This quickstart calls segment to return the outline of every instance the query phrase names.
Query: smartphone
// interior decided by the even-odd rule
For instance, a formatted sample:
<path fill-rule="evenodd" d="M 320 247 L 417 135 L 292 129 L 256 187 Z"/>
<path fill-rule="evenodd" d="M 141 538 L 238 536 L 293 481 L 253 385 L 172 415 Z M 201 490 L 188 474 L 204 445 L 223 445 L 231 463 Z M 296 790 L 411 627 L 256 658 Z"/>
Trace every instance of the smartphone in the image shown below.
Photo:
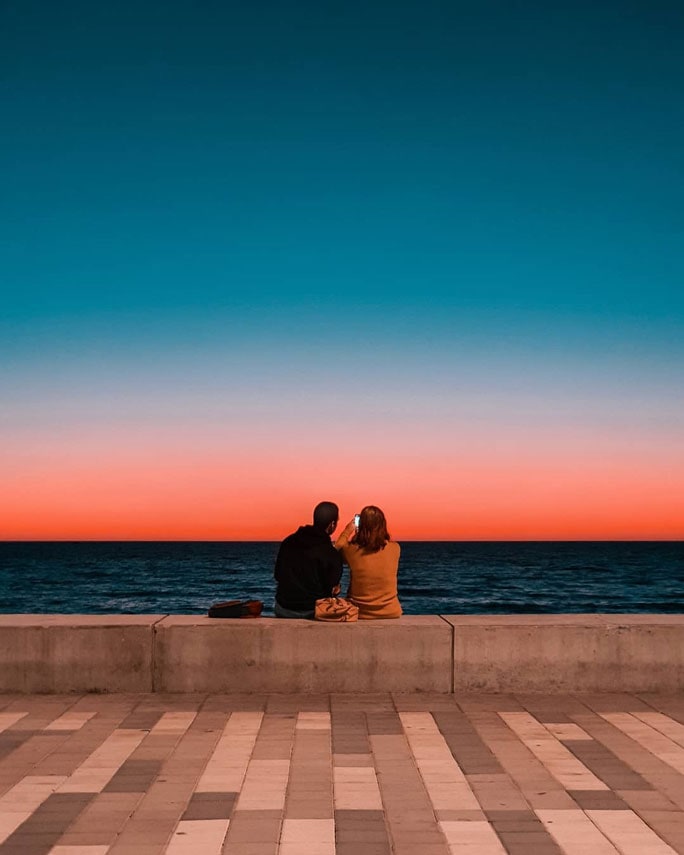
<path fill-rule="evenodd" d="M 360 516 L 361 515 L 357 514 L 354 517 L 354 524 L 356 529 L 358 530 L 360 522 Z"/>

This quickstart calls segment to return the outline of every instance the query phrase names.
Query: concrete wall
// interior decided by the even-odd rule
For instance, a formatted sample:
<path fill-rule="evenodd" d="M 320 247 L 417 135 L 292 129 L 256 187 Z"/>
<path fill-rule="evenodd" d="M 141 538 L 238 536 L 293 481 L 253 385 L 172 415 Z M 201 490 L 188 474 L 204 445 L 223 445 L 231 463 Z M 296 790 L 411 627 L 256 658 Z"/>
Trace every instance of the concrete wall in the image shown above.
<path fill-rule="evenodd" d="M 444 617 L 454 627 L 454 691 L 514 692 L 651 691 L 675 692 L 684 689 L 684 616 L 680 615 L 590 615 L 449 616 Z"/>
<path fill-rule="evenodd" d="M 152 689 L 153 625 L 164 616 L 158 615 L 0 615 L 0 691 L 33 693 L 78 692 L 148 692 Z"/>
<path fill-rule="evenodd" d="M 251 620 L 220 620 L 197 616 L 169 616 L 156 626 L 155 670 L 155 689 L 159 691 L 276 692 L 372 692 L 387 691 L 410 692 L 451 692 L 452 628 L 438 616 L 408 616 L 401 619 L 332 624 L 270 618 Z"/>
<path fill-rule="evenodd" d="M 364 621 L 353 624 L 322 624 L 261 618 L 254 620 L 214 620 L 200 616 L 130 615 L 0 615 L 0 692 L 416 692 L 485 691 L 489 692 L 678 691 L 684 690 L 684 615 L 588 615 L 406 616 L 394 621 Z"/>

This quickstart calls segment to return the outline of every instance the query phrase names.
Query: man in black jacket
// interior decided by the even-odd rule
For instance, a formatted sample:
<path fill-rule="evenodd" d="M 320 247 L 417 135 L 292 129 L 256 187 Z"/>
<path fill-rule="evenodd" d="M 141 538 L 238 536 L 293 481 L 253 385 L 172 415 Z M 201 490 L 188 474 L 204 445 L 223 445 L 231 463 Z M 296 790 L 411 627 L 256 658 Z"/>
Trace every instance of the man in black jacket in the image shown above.
<path fill-rule="evenodd" d="M 277 583 L 274 610 L 276 617 L 313 619 L 316 599 L 330 597 L 334 588 L 339 587 L 342 571 L 342 557 L 331 541 L 331 536 L 338 524 L 339 512 L 337 505 L 331 502 L 321 502 L 314 508 L 312 525 L 300 526 L 296 532 L 288 536 L 281 544 L 275 564 L 274 577 Z"/>

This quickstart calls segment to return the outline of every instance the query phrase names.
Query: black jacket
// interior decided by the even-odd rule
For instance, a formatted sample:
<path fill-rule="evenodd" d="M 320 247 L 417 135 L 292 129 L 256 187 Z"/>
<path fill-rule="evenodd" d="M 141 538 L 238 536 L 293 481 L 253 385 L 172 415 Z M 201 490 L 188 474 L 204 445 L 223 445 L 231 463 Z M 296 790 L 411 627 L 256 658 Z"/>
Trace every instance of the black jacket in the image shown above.
<path fill-rule="evenodd" d="M 341 555 L 334 547 L 328 534 L 324 531 L 311 525 L 301 527 L 282 541 L 275 564 L 274 577 L 277 582 L 276 601 L 284 608 L 296 611 L 313 611 L 317 599 L 331 596 L 332 590 L 340 582 L 343 564 Z"/>

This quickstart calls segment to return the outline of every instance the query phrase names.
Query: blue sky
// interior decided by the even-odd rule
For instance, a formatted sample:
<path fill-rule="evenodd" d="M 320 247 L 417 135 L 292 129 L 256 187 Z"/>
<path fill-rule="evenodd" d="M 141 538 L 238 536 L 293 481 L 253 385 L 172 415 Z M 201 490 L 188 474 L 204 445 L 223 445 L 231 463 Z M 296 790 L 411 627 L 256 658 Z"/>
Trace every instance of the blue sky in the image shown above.
<path fill-rule="evenodd" d="M 9 317 L 87 316 L 111 311 L 230 311 L 276 302 L 287 308 L 308 304 L 327 310 L 348 296 L 358 307 L 386 306 L 551 311 L 559 317 L 681 319 L 684 76 L 680 47 L 684 12 L 678 4 L 509 4 L 497 3 L 245 4 L 218 3 L 54 4 L 29 2 L 5 11 L 3 55 L 5 268 L 10 286 Z"/>
<path fill-rule="evenodd" d="M 175 419 L 193 409 L 199 420 L 215 412 L 217 396 L 230 396 L 245 413 L 265 412 L 276 422 L 284 400 L 306 394 L 308 420 L 319 399 L 326 419 L 335 420 L 340 395 L 356 395 L 375 417 L 421 412 L 436 424 L 455 408 L 504 431 L 513 423 L 582 423 L 665 434 L 677 462 L 683 451 L 673 438 L 684 422 L 681 390 L 684 365 L 684 107 L 684 7 L 674 2 L 179 3 L 140 2 L 115 4 L 24 2 L 3 10 L 0 44 L 4 129 L 0 141 L 0 262 L 4 284 L 0 331 L 7 431 L 69 423 L 76 439 L 98 413 Z M 256 389 L 273 403 L 251 408 Z"/>

